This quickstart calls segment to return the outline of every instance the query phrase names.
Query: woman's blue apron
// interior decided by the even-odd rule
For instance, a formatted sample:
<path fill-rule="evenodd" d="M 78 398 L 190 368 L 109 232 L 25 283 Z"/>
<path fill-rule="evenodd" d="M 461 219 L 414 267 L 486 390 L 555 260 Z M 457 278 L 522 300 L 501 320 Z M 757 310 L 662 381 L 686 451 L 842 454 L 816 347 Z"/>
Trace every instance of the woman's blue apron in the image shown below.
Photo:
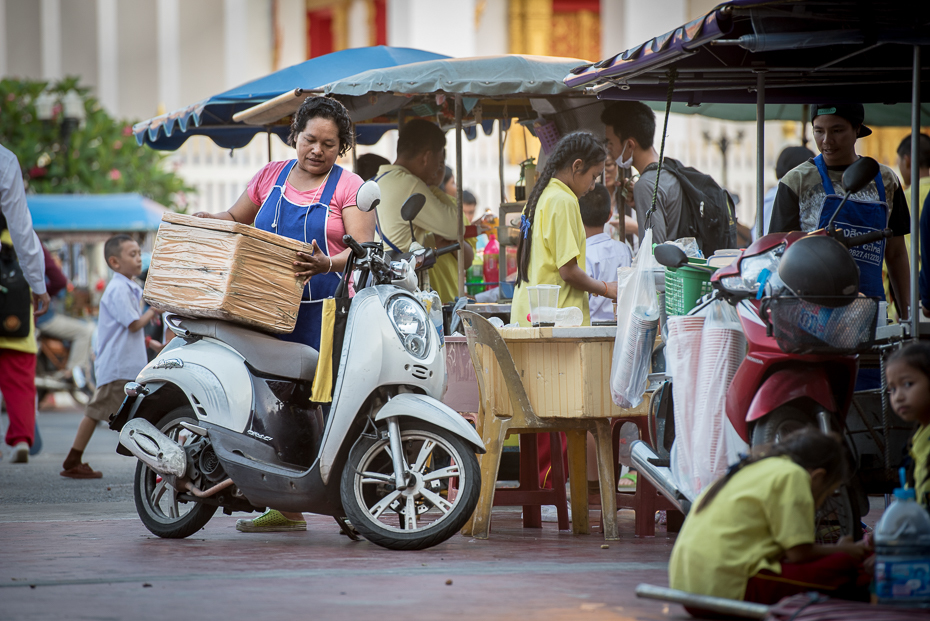
<path fill-rule="evenodd" d="M 890 211 L 887 203 L 884 185 L 879 171 L 875 179 L 879 201 L 872 201 L 849 199 L 835 221 L 836 228 L 846 231 L 847 236 L 858 235 L 885 229 L 887 225 Z M 881 300 L 885 300 L 882 272 L 885 244 L 884 240 L 848 249 L 860 269 L 860 292 L 867 296 L 877 297 Z M 836 194 L 821 154 L 813 159 L 821 177 L 826 196 L 824 200 L 820 218 L 819 227 L 825 227 L 842 200 L 842 196 Z"/>
<path fill-rule="evenodd" d="M 330 205 L 343 169 L 335 164 L 327 179 L 318 201 L 309 205 L 294 205 L 284 195 L 284 184 L 297 161 L 293 160 L 285 165 L 278 177 L 273 188 L 261 206 L 254 223 L 256 228 L 306 243 L 315 239 L 323 254 L 330 255 L 327 234 L 327 224 Z M 313 276 L 304 289 L 295 328 L 291 333 L 277 336 L 282 340 L 301 343 L 319 350 L 321 328 L 322 302 L 325 298 L 333 296 L 341 278 L 338 273 L 321 273 Z"/>

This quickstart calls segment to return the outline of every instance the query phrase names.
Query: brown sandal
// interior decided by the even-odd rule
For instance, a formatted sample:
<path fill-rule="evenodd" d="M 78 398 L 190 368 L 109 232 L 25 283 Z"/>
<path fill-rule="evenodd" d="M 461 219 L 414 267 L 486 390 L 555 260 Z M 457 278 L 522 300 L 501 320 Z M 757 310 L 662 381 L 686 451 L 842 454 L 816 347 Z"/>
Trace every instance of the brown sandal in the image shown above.
<path fill-rule="evenodd" d="M 93 470 L 87 463 L 82 463 L 77 466 L 60 471 L 60 475 L 65 477 L 77 479 L 95 479 L 102 478 L 102 472 Z"/>

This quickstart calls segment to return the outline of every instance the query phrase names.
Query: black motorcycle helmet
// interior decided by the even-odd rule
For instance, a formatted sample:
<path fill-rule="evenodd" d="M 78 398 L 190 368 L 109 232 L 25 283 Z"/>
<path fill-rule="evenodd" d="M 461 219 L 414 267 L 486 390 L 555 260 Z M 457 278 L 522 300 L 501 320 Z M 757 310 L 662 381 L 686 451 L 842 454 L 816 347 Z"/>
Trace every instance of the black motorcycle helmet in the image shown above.
<path fill-rule="evenodd" d="M 782 281 L 799 297 L 810 302 L 833 308 L 849 304 L 859 293 L 859 270 L 854 260 L 844 245 L 829 236 L 815 235 L 803 238 L 790 245 L 785 252 L 778 267 L 778 274 Z"/>

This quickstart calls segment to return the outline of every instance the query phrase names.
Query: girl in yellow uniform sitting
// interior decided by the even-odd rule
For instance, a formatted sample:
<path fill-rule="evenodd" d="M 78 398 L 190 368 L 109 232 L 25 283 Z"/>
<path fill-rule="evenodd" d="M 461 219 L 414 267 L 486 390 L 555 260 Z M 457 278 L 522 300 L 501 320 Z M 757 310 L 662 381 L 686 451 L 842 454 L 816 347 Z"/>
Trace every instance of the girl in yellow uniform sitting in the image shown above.
<path fill-rule="evenodd" d="M 672 588 L 698 594 L 772 604 L 789 595 L 817 590 L 835 597 L 867 601 L 870 578 L 863 569 L 862 562 L 868 551 L 864 542 L 855 543 L 845 537 L 832 546 L 815 544 L 815 511 L 846 479 L 848 457 L 840 439 L 813 428 L 805 428 L 792 433 L 770 448 L 765 456 L 745 458 L 699 496 L 687 517 L 675 543 L 669 565 L 669 581 Z M 689 609 L 694 615 L 703 612 Z"/>
<path fill-rule="evenodd" d="M 526 287 L 543 284 L 560 285 L 558 308 L 575 307 L 582 309 L 583 319 L 582 325 L 590 325 L 588 293 L 616 299 L 617 282 L 608 283 L 592 279 L 585 271 L 585 254 L 586 236 L 578 199 L 593 188 L 597 178 L 602 175 L 607 154 L 605 146 L 590 132 L 575 132 L 562 138 L 547 160 L 527 201 L 521 220 L 521 237 L 517 250 L 518 272 L 512 306 L 511 321 L 528 327 L 529 300 Z"/>

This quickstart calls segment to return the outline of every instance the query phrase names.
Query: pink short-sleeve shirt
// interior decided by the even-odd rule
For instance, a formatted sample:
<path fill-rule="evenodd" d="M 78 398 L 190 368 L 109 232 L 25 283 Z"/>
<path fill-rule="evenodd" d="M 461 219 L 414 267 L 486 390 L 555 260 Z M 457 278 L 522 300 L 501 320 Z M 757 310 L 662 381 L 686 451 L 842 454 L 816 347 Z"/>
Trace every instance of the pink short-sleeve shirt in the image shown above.
<path fill-rule="evenodd" d="M 355 206 L 357 193 L 363 182 L 358 175 L 344 168 L 329 206 L 330 210 L 327 222 L 327 240 L 329 254 L 338 254 L 347 248 L 342 239 L 346 232 L 341 211 L 346 207 Z M 281 171 L 291 160 L 271 162 L 264 167 L 252 178 L 247 187 L 248 195 L 252 202 L 261 206 L 271 192 Z M 296 205 L 308 205 L 319 201 L 323 191 L 323 186 L 304 192 L 299 191 L 286 181 L 284 185 L 284 194 L 288 201 Z"/>

